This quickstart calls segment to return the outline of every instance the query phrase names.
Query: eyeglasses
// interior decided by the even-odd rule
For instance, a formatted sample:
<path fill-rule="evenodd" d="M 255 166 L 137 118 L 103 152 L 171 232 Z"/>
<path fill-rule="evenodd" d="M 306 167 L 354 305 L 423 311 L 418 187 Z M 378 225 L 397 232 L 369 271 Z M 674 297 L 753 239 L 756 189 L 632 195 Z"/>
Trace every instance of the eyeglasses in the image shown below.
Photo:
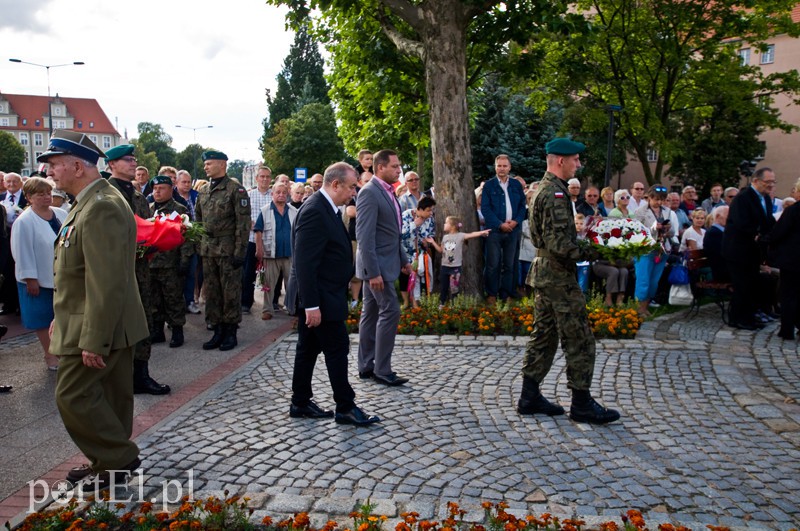
<path fill-rule="evenodd" d="M 406 179 L 406 182 L 417 182 L 421 180 L 417 178 L 417 179 L 412 178 L 410 179 Z"/>
<path fill-rule="evenodd" d="M 630 199 L 630 196 L 626 195 L 621 195 L 619 198 L 619 200 L 626 200 Z"/>
<path fill-rule="evenodd" d="M 655 186 L 654 189 L 655 192 L 661 193 L 665 193 L 667 192 L 667 188 L 663 186 Z"/>
<path fill-rule="evenodd" d="M 642 187 L 634 187 L 633 190 L 644 190 L 644 188 Z"/>
<path fill-rule="evenodd" d="M 124 157 L 120 157 L 119 161 L 120 160 L 127 162 L 131 162 L 136 163 L 137 161 L 136 157 L 132 156 L 122 156 Z"/>
<path fill-rule="evenodd" d="M 763 180 L 762 182 L 769 185 L 773 185 L 776 184 L 776 180 L 772 179 L 774 180 Z"/>

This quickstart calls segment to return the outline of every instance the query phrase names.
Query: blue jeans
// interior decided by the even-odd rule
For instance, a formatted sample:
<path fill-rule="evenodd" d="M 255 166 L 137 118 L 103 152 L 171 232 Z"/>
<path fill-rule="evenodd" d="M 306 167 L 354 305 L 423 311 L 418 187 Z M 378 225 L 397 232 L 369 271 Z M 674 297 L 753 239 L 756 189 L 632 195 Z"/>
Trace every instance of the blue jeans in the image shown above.
<path fill-rule="evenodd" d="M 664 253 L 651 252 L 634 260 L 635 274 L 636 278 L 635 287 L 635 298 L 640 301 L 651 300 L 656 294 L 658 289 L 659 281 L 667 263 L 667 255 Z"/>
<path fill-rule="evenodd" d="M 516 270 L 516 260 L 521 232 L 519 230 L 509 233 L 502 232 L 495 228 L 489 235 L 486 241 L 486 252 L 485 285 L 487 295 L 504 299 L 514 295 L 514 277 Z"/>

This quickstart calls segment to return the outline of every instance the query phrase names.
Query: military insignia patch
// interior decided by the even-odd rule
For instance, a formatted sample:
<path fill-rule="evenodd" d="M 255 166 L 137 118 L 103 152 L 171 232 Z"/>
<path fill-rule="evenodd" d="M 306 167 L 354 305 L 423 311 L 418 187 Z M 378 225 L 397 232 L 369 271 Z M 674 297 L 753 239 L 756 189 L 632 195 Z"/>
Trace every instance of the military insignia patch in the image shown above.
<path fill-rule="evenodd" d="M 556 198 L 562 198 L 564 197 L 564 193 L 562 192 L 555 192 L 555 194 L 554 194 Z"/>
<path fill-rule="evenodd" d="M 248 205 L 248 199 L 240 199 L 240 206 L 243 207 L 247 207 Z"/>

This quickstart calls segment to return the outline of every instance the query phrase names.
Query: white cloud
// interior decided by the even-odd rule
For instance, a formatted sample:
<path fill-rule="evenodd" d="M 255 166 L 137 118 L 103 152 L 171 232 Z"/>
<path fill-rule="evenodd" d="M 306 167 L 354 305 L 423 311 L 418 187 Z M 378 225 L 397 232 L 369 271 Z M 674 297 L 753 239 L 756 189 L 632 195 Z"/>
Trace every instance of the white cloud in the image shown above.
<path fill-rule="evenodd" d="M 178 124 L 191 127 L 214 125 L 213 129 L 197 129 L 196 136 L 198 143 L 225 151 L 232 158 L 259 159 L 258 140 L 261 133 L 261 121 L 266 113 L 265 88 L 272 88 L 294 37 L 284 27 L 285 10 L 266 5 L 263 0 L 229 0 L 223 3 L 209 0 L 142 0 L 126 4 L 97 0 L 0 0 L 0 12 L 4 12 L 0 35 L 5 57 L 0 56 L 0 91 L 8 93 L 47 94 L 46 69 L 7 62 L 10 57 L 41 64 L 55 64 L 85 61 L 86 65 L 50 68 L 50 82 L 53 95 L 96 98 L 122 135 L 127 130 L 131 138 L 136 137 L 136 124 L 145 121 L 159 123 L 173 138 L 173 147 L 180 150 L 193 141 L 194 133 L 189 129 L 174 128 Z M 47 29 L 45 33 L 35 33 L 37 25 Z"/>

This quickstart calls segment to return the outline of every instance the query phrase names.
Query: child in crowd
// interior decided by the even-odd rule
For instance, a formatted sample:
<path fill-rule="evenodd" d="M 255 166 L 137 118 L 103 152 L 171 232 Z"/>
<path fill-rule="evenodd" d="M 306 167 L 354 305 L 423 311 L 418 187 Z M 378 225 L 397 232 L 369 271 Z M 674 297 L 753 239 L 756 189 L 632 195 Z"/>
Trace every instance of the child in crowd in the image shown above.
<path fill-rule="evenodd" d="M 436 243 L 434 239 L 430 237 L 425 239 L 442 255 L 442 260 L 440 272 L 440 305 L 445 305 L 450 296 L 456 294 L 459 290 L 459 286 L 462 262 L 463 241 L 481 236 L 487 237 L 491 231 L 490 229 L 482 230 L 469 233 L 460 232 L 462 225 L 459 218 L 449 215 L 445 220 L 443 228 L 444 234 L 441 246 Z"/>
<path fill-rule="evenodd" d="M 589 288 L 589 277 L 590 263 L 587 261 L 577 262 L 577 279 L 582 292 L 587 293 Z M 581 240 L 585 239 L 586 230 L 585 230 L 586 216 L 580 213 L 576 213 L 574 218 L 578 239 Z"/>

